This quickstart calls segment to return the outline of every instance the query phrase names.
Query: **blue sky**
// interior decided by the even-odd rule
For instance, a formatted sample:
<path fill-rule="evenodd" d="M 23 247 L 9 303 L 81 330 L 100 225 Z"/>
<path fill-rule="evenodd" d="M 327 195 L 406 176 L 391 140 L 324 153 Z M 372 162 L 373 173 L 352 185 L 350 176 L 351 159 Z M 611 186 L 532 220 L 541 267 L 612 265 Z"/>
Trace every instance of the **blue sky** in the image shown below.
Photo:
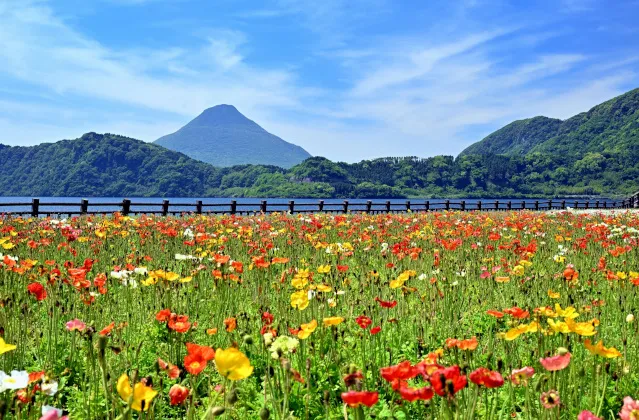
<path fill-rule="evenodd" d="M 0 0 L 0 143 L 15 145 L 27 145 L 78 137 L 88 131 L 118 133 L 150 142 L 179 128 L 206 108 L 223 103 L 231 104 L 269 131 L 308 150 L 312 154 L 349 162 L 384 156 L 453 154 L 512 120 L 539 115 L 566 118 L 639 85 L 639 0 L 558 0 L 534 2 L 490 0 L 264 0 Z"/>

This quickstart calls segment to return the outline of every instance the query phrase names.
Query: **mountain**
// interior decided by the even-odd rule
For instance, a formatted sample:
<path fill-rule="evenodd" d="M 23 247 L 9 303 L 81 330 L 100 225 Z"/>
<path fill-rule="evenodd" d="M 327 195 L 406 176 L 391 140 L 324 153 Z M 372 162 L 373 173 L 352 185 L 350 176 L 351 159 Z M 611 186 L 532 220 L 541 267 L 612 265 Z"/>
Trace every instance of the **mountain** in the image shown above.
<path fill-rule="evenodd" d="M 580 159 L 589 153 L 628 153 L 639 150 L 639 89 L 635 89 L 594 107 L 587 112 L 581 113 L 564 121 L 542 117 L 516 121 L 500 129 L 462 151 L 459 156 L 475 154 L 497 154 L 514 155 L 532 153 L 544 153 L 560 155 L 572 160 Z"/>
<path fill-rule="evenodd" d="M 247 118 L 231 105 L 219 105 L 208 109 L 176 132 L 162 137 L 155 141 L 156 144 L 185 154 L 192 158 L 221 167 L 245 164 L 254 164 L 273 165 L 288 168 L 312 156 L 302 148 L 287 142 L 276 136 L 269 133 L 253 121 Z"/>
<path fill-rule="evenodd" d="M 183 154 L 168 150 L 160 146 L 112 134 L 87 133 L 78 139 L 47 143 L 29 147 L 13 147 L 0 145 L 0 196 L 114 196 L 201 196 L 206 194 L 206 185 L 210 184 L 218 169 L 190 158 Z"/>

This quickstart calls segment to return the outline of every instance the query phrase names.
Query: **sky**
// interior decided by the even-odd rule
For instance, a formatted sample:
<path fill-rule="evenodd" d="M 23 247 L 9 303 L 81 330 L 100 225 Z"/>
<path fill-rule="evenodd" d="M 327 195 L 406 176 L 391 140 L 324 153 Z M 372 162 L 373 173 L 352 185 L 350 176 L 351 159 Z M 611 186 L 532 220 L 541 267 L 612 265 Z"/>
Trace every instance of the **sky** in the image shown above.
<path fill-rule="evenodd" d="M 348 162 L 387 156 L 412 156 L 457 155 L 461 150 L 513 120 L 540 115 L 564 119 L 639 86 L 639 0 L 557 0 L 541 1 L 461 0 L 0 0 L 0 144 L 29 145 L 79 137 L 86 132 L 115 133 L 151 142 L 178 129 L 210 106 L 229 103 L 268 131 L 305 148 L 310 154 Z"/>

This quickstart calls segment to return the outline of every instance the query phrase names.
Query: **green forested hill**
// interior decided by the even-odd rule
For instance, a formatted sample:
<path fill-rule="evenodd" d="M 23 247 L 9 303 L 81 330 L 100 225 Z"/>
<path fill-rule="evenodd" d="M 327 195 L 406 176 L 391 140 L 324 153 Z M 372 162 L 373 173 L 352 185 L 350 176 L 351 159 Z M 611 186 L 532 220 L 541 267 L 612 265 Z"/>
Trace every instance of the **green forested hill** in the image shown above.
<path fill-rule="evenodd" d="M 562 155 L 567 159 L 576 160 L 580 159 L 588 153 L 624 153 L 633 152 L 639 149 L 639 89 L 635 89 L 594 107 L 590 111 L 579 114 L 564 121 L 542 117 L 516 121 L 500 129 L 462 151 L 460 156 L 474 154 L 500 154 L 513 155 L 531 153 L 548 153 Z"/>
<path fill-rule="evenodd" d="M 522 155 L 527 153 L 540 144 L 553 137 L 557 134 L 562 124 L 561 120 L 539 116 L 533 118 L 515 121 L 491 134 L 479 142 L 473 144 L 461 152 L 460 155 L 483 154 L 497 154 Z"/>

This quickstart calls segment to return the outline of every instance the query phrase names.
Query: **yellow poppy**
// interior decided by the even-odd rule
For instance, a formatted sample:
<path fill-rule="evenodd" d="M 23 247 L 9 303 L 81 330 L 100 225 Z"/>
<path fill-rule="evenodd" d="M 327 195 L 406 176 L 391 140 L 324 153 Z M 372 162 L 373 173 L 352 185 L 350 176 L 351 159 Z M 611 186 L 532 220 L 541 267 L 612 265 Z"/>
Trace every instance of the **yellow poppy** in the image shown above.
<path fill-rule="evenodd" d="M 0 354 L 3 354 L 7 352 L 15 350 L 18 347 L 15 345 L 11 344 L 7 344 L 4 339 L 0 337 Z"/>
<path fill-rule="evenodd" d="M 301 325 L 301 330 L 297 333 L 298 338 L 303 340 L 307 338 L 316 330 L 317 326 L 317 322 L 314 318 L 310 323 L 304 324 Z"/>
<path fill-rule="evenodd" d="M 215 362 L 218 372 L 223 376 L 234 381 L 240 380 L 246 378 L 252 374 L 253 369 L 248 358 L 242 352 L 235 348 L 230 348 L 225 350 L 221 349 L 217 349 L 215 356 Z"/>
<path fill-rule="evenodd" d="M 564 309 L 561 308 L 560 304 L 556 303 L 555 306 L 555 312 L 558 317 L 562 317 L 566 318 L 573 319 L 577 318 L 579 315 L 579 313 L 577 313 L 575 308 L 571 306 Z"/>
<path fill-rule="evenodd" d="M 511 281 L 510 277 L 506 276 L 497 276 L 495 279 L 496 282 L 499 283 L 507 283 Z"/>
<path fill-rule="evenodd" d="M 309 304 L 308 293 L 306 290 L 301 290 L 291 294 L 290 302 L 292 307 L 301 310 L 307 308 Z"/>
<path fill-rule="evenodd" d="M 513 267 L 512 273 L 515 275 L 516 275 L 520 276 L 524 274 L 524 267 L 521 265 L 515 265 L 517 266 Z"/>
<path fill-rule="evenodd" d="M 560 293 L 552 291 L 552 289 L 549 289 L 548 292 L 548 296 L 552 299 L 557 299 L 561 297 Z"/>
<path fill-rule="evenodd" d="M 321 274 L 326 274 L 330 272 L 331 270 L 331 266 L 329 265 L 322 265 L 317 268 L 317 272 Z"/>
<path fill-rule="evenodd" d="M 291 282 L 292 285 L 297 289 L 303 289 L 308 283 L 308 281 L 307 277 L 299 276 L 300 275 L 295 275 Z"/>
<path fill-rule="evenodd" d="M 324 326 L 333 326 L 341 324 L 344 320 L 344 319 L 345 318 L 336 316 L 334 317 L 328 317 L 323 319 L 323 322 Z"/>
<path fill-rule="evenodd" d="M 316 290 L 320 292 L 326 292 L 324 293 L 330 292 L 332 291 L 332 287 L 324 284 L 320 284 L 316 286 Z"/>
<path fill-rule="evenodd" d="M 562 333 L 563 334 L 567 334 L 571 332 L 570 328 L 568 326 L 565 322 L 559 321 L 555 321 L 552 319 L 547 319 L 547 322 L 550 326 L 554 332 Z"/>
<path fill-rule="evenodd" d="M 581 336 L 591 336 L 596 334 L 595 326 L 599 325 L 599 320 L 595 319 L 585 322 L 576 322 L 572 319 L 568 318 L 564 318 L 566 323 L 570 329 L 570 331 L 575 333 Z"/>
<path fill-rule="evenodd" d="M 601 356 L 605 358 L 615 358 L 623 356 L 617 349 L 613 347 L 607 348 L 603 346 L 603 343 L 601 339 L 596 345 L 593 345 L 590 339 L 586 339 L 584 343 L 587 350 L 592 354 Z"/>
<path fill-rule="evenodd" d="M 140 411 L 147 411 L 153 398 L 159 393 L 141 382 L 137 382 L 132 390 L 129 378 L 127 374 L 122 374 L 117 382 L 116 388 L 118 393 L 124 401 L 128 402 L 132 395 L 131 407 L 133 410 Z"/>

